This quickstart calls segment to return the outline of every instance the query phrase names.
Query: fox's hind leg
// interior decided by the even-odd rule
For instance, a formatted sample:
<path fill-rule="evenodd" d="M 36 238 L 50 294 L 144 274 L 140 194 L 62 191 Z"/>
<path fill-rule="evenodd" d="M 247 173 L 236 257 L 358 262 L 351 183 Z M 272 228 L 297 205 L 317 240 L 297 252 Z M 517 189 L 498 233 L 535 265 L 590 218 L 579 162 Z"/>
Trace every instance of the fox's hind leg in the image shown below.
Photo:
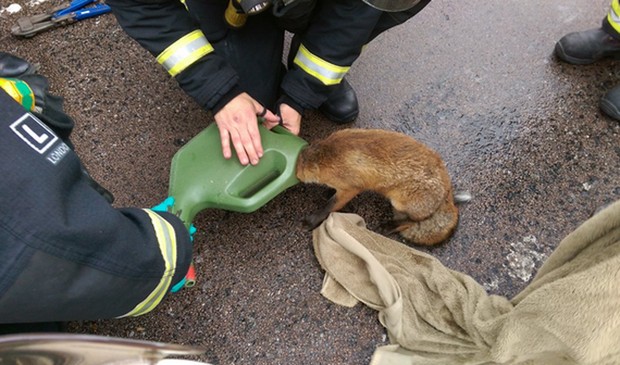
<path fill-rule="evenodd" d="M 389 235 L 400 232 L 405 229 L 409 228 L 413 221 L 406 219 L 402 220 L 390 220 L 383 223 L 379 226 L 378 230 L 380 234 L 385 235 Z"/>
<path fill-rule="evenodd" d="M 428 218 L 440 208 L 449 192 L 441 186 L 419 187 L 413 191 L 410 189 L 399 189 L 391 191 L 387 196 L 393 208 L 395 221 L 407 219 L 414 221 L 421 221 Z"/>
<path fill-rule="evenodd" d="M 379 232 L 384 235 L 388 235 L 394 233 L 399 232 L 406 228 L 406 227 L 401 228 L 401 226 L 406 225 L 407 227 L 411 224 L 411 220 L 407 214 L 403 212 L 397 210 L 392 205 L 393 218 L 390 220 L 382 223 L 379 227 Z"/>
<path fill-rule="evenodd" d="M 385 222 L 379 226 L 379 232 L 384 235 L 388 235 L 399 232 L 410 227 L 413 222 L 407 213 L 398 210 L 392 206 L 393 215 L 393 219 Z"/>

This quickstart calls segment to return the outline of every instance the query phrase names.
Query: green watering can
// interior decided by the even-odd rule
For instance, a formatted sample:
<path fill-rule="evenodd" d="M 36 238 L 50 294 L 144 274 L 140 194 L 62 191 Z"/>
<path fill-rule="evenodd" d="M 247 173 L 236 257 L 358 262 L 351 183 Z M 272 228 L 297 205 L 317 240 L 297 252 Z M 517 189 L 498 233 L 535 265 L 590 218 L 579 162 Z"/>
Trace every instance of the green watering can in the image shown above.
<path fill-rule="evenodd" d="M 221 141 L 217 125 L 213 123 L 193 138 L 176 153 L 172 159 L 169 186 L 169 196 L 176 198 L 172 211 L 180 217 L 186 225 L 190 224 L 199 212 L 208 208 L 214 208 L 245 213 L 253 212 L 264 205 L 280 193 L 299 182 L 295 176 L 295 172 L 298 155 L 308 143 L 279 125 L 270 130 L 259 123 L 259 128 L 264 154 L 257 165 L 242 166 L 236 158 L 224 159 L 221 150 Z"/>

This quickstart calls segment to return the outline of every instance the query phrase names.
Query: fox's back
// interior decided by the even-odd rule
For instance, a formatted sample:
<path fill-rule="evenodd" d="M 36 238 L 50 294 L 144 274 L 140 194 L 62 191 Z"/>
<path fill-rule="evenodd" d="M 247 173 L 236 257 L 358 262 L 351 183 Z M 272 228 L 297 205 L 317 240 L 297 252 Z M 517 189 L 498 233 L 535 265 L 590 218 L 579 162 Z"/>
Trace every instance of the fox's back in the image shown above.
<path fill-rule="evenodd" d="M 442 160 L 438 154 L 427 146 L 404 134 L 390 131 L 375 129 L 345 129 L 336 132 L 325 139 L 312 144 L 301 152 L 298 164 L 298 177 L 301 181 L 321 183 L 336 188 L 353 188 L 361 190 L 373 190 L 387 195 L 395 189 L 403 193 L 410 189 L 427 188 L 433 188 L 427 185 L 435 185 L 442 191 L 449 179 Z"/>

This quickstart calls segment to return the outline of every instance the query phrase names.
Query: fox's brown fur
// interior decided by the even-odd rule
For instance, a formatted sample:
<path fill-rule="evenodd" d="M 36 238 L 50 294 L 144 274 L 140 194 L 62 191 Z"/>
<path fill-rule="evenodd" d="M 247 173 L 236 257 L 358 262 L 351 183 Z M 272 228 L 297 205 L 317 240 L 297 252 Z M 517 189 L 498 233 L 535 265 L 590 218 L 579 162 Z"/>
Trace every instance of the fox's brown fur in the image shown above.
<path fill-rule="evenodd" d="M 373 191 L 383 195 L 390 200 L 394 211 L 394 220 L 390 224 L 391 232 L 399 232 L 406 239 L 416 244 L 431 245 L 439 243 L 451 236 L 458 222 L 458 209 L 454 203 L 451 181 L 444 163 L 438 153 L 405 134 L 377 129 L 342 129 L 324 139 L 311 144 L 302 151 L 298 159 L 296 174 L 298 179 L 305 183 L 317 183 L 326 185 L 336 190 L 326 207 L 319 209 L 305 219 L 309 228 L 315 228 L 332 212 L 342 209 L 350 200 L 363 191 Z"/>

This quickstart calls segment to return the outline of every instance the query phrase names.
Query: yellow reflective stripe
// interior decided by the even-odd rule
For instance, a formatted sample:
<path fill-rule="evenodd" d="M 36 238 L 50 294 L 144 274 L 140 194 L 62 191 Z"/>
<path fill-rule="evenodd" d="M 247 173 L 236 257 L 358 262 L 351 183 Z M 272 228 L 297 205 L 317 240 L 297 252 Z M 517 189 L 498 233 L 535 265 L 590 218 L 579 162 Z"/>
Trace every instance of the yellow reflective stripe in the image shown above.
<path fill-rule="evenodd" d="M 161 64 L 172 76 L 176 76 L 185 69 L 202 57 L 213 51 L 213 48 L 204 35 L 201 30 L 196 30 L 179 39 L 163 51 L 157 58 L 157 62 Z"/>
<path fill-rule="evenodd" d="M 295 57 L 294 62 L 307 73 L 313 76 L 326 85 L 334 85 L 340 83 L 350 68 L 349 66 L 339 66 L 328 62 L 311 53 L 308 49 L 301 45 Z"/>
<path fill-rule="evenodd" d="M 140 303 L 132 310 L 121 317 L 142 315 L 151 311 L 160 303 L 170 286 L 176 267 L 177 256 L 176 243 L 176 237 L 174 229 L 171 224 L 157 214 L 148 209 L 144 209 L 151 219 L 165 267 L 162 277 L 159 283 L 149 296 Z"/>
<path fill-rule="evenodd" d="M 610 11 L 609 11 L 607 19 L 610 24 L 616 31 L 620 33 L 620 4 L 618 0 L 613 0 L 612 2 Z"/>

